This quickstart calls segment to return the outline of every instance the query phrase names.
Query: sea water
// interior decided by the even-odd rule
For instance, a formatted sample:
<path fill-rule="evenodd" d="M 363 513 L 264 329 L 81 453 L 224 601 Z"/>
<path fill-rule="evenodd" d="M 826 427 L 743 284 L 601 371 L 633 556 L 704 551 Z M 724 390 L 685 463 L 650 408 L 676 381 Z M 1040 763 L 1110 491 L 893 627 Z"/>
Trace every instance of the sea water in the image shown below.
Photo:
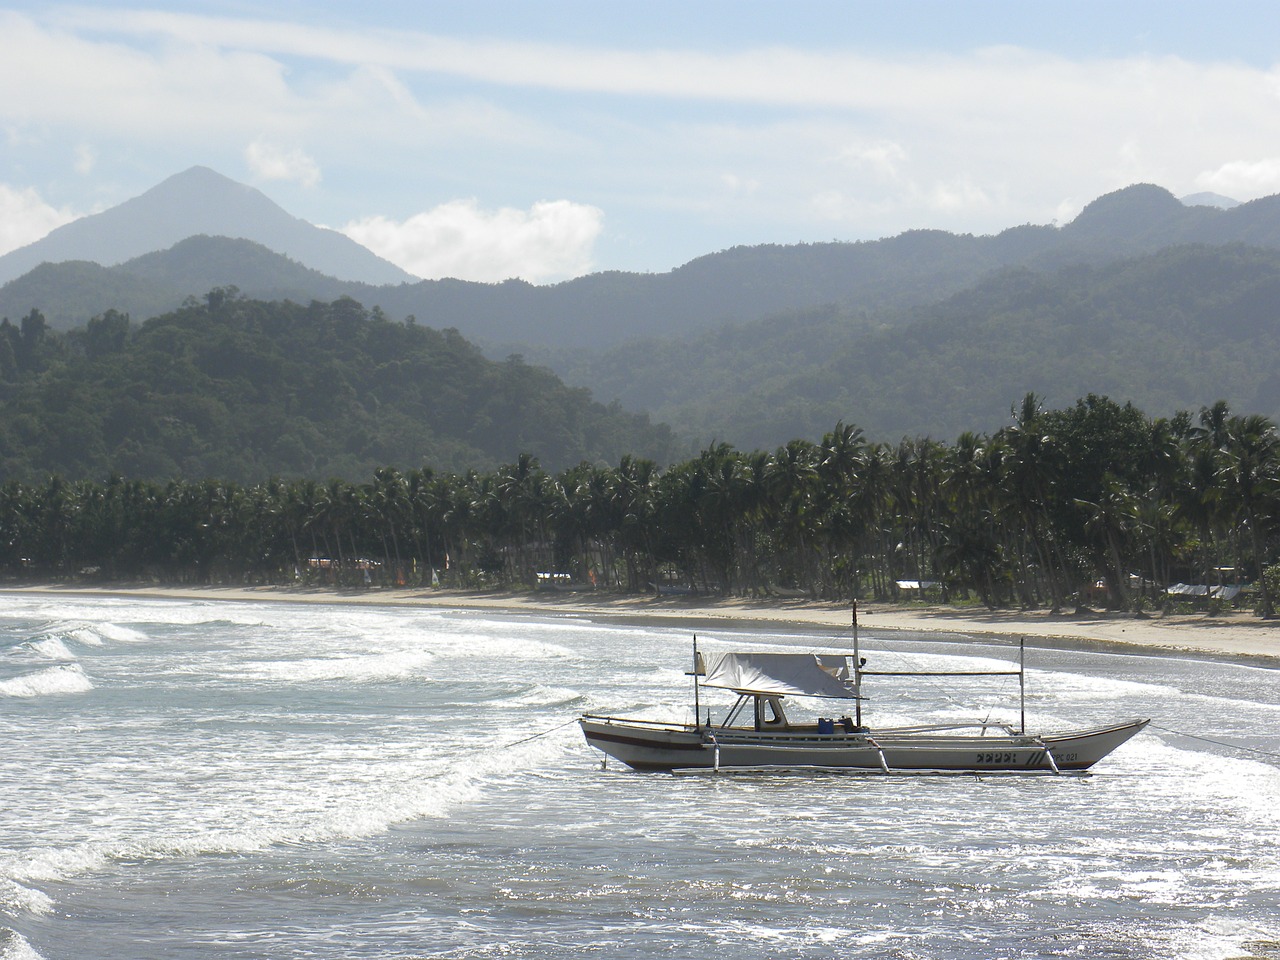
<path fill-rule="evenodd" d="M 1051 731 L 1149 715 L 1155 724 L 1086 775 L 640 774 L 600 760 L 571 721 L 582 711 L 677 719 L 690 717 L 689 628 L 386 606 L 176 601 L 0 594 L 0 960 L 111 958 L 786 958 L 1280 958 L 1280 696 L 1274 670 L 1241 662 L 1044 647 L 1028 649 L 1027 726 Z M 868 720 L 875 724 L 976 719 L 1018 721 L 1017 681 L 868 679 Z M 1017 661 L 1017 648 L 961 635 L 868 634 L 860 639 L 874 669 L 984 669 Z M 700 630 L 701 649 L 839 649 L 834 631 L 772 632 L 730 627 Z"/>

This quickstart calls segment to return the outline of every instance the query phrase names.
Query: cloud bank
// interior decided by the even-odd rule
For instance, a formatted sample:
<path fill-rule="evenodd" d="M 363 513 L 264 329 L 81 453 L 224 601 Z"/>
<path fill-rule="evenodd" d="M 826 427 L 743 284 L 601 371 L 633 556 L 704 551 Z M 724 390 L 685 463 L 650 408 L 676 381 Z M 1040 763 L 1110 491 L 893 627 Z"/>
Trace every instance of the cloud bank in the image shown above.
<path fill-rule="evenodd" d="M 100 205 L 107 193 L 73 192 L 88 170 L 116 188 L 107 198 L 118 202 L 174 172 L 197 162 L 274 187 L 284 207 L 315 222 L 348 223 L 347 231 L 412 272 L 434 276 L 557 278 L 599 261 L 635 269 L 663 269 L 735 243 L 874 238 L 922 227 L 981 233 L 1020 223 L 1068 219 L 1091 199 L 1134 182 L 1153 182 L 1182 194 L 1209 189 L 1244 201 L 1280 191 L 1280 68 L 1137 52 L 1090 58 L 1004 45 L 957 51 L 839 48 L 839 37 L 802 47 L 767 42 L 743 48 L 682 49 L 444 35 L 415 27 L 439 19 L 407 14 L 404 29 L 295 21 L 89 5 L 32 13 L 0 12 L 0 181 L 83 209 Z M 48 220 L 47 210 L 8 198 L 20 235 L 29 236 Z M 564 209 L 528 204 L 551 195 Z M 464 198 L 417 213 L 440 198 Z"/>
<path fill-rule="evenodd" d="M 299 149 L 288 150 L 257 139 L 245 149 L 245 159 L 254 176 L 260 180 L 294 181 L 305 187 L 314 187 L 321 181 L 321 175 L 319 167 L 314 160 Z"/>
<path fill-rule="evenodd" d="M 527 211 L 511 208 L 483 211 L 474 199 L 448 202 L 399 222 L 379 215 L 347 223 L 341 231 L 385 259 L 424 279 L 452 278 L 488 282 L 518 277 L 536 284 L 580 275 L 592 269 L 592 251 L 603 225 L 604 212 L 598 208 L 564 200 L 537 202 Z"/>
<path fill-rule="evenodd" d="M 0 182 L 0 254 L 6 253 L 40 239 L 54 229 L 76 218 L 69 211 L 56 209 L 44 201 L 33 188 L 15 188 Z"/>

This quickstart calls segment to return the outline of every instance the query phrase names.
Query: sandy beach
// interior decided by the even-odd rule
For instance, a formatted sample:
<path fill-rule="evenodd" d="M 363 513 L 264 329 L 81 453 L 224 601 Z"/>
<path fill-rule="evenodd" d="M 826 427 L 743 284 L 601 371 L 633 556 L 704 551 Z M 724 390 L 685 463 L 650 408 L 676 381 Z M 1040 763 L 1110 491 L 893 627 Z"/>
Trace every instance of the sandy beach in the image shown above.
<path fill-rule="evenodd" d="M 11 586 L 0 587 L 0 593 L 39 593 L 52 595 L 143 596 L 175 600 L 322 603 L 415 606 L 539 615 L 571 615 L 613 620 L 656 620 L 713 628 L 717 625 L 749 623 L 822 628 L 824 634 L 849 628 L 850 612 L 848 605 L 779 598 L 758 601 L 740 598 L 630 596 L 553 591 L 485 593 L 444 590 L 385 590 L 343 591 L 278 587 L 226 587 L 188 588 L 147 585 L 98 587 L 49 585 Z M 1181 651 L 1213 656 L 1258 658 L 1280 665 L 1280 621 L 1264 621 L 1252 614 L 1151 616 L 1147 618 L 1107 613 L 1049 615 L 1048 611 L 997 611 L 924 605 L 896 605 L 870 602 L 859 605 L 859 626 L 864 632 L 893 631 L 945 632 L 986 636 L 1026 637 L 1030 641 L 1112 644 L 1151 650 Z"/>

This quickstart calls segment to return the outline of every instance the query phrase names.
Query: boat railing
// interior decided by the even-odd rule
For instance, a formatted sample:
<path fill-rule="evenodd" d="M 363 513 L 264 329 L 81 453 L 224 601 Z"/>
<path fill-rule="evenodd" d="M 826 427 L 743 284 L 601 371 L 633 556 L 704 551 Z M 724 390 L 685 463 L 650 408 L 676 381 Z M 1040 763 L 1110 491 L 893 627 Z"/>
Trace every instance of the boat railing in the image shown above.
<path fill-rule="evenodd" d="M 875 732 L 877 736 L 900 734 L 913 734 L 935 732 L 943 732 L 968 729 L 981 729 L 984 733 L 989 729 L 999 730 L 1010 736 L 1020 735 L 1020 732 L 1016 725 L 1007 722 L 973 721 L 956 723 L 905 726 L 890 728 L 877 728 Z"/>
<path fill-rule="evenodd" d="M 673 721 L 636 719 L 594 714 L 582 714 L 582 719 L 611 723 L 621 723 L 631 725 L 641 725 L 659 728 L 684 729 L 689 725 Z"/>

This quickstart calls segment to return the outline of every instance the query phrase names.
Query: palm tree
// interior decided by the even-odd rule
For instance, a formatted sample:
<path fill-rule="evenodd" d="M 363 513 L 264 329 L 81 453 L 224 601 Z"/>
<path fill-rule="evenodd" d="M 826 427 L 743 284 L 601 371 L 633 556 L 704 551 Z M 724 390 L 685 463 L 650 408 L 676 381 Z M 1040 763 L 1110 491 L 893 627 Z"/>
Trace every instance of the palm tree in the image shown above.
<path fill-rule="evenodd" d="M 389 568 L 391 560 L 391 551 L 386 550 L 388 538 L 394 551 L 395 569 L 391 581 L 402 586 L 405 578 L 404 563 L 400 547 L 400 531 L 408 529 L 411 510 L 408 488 L 404 477 L 395 468 L 383 467 L 375 470 L 373 482 L 366 488 L 365 497 L 370 514 L 376 518 L 381 530 L 384 560 Z"/>
<path fill-rule="evenodd" d="M 635 593 L 649 583 L 657 584 L 657 497 L 660 475 L 656 465 L 652 460 L 634 458 L 628 455 L 621 458 L 618 468 L 614 471 L 612 487 L 612 512 L 618 523 L 618 544 L 623 553 L 627 574 L 627 589 Z"/>
<path fill-rule="evenodd" d="M 1280 446 L 1273 422 L 1260 414 L 1244 417 L 1231 417 L 1226 426 L 1227 439 L 1222 469 L 1227 493 L 1238 512 L 1238 518 L 1248 530 L 1253 556 L 1253 563 L 1261 593 L 1262 616 L 1269 619 L 1274 616 L 1273 602 L 1264 573 L 1267 559 L 1264 550 L 1265 534 L 1270 528 L 1276 512 Z"/>
<path fill-rule="evenodd" d="M 795 439 L 776 451 L 765 483 L 771 500 L 776 505 L 779 540 L 784 545 L 797 586 L 806 590 L 816 599 L 820 589 L 816 574 L 816 543 L 821 521 L 819 494 L 820 478 L 818 468 L 819 450 L 812 442 Z"/>
<path fill-rule="evenodd" d="M 1114 475 L 1107 474 L 1102 481 L 1100 498 L 1095 502 L 1078 499 L 1074 502 L 1086 512 L 1085 529 L 1096 540 L 1095 555 L 1119 606 L 1128 607 L 1128 579 L 1126 559 L 1129 539 L 1136 525 L 1137 500 Z"/>
<path fill-rule="evenodd" d="M 1065 600 L 1060 574 L 1065 568 L 1048 511 L 1049 496 L 1059 474 L 1053 438 L 1045 431 L 1040 400 L 1033 392 L 1024 396 L 1020 409 L 1013 412 L 1013 423 L 1002 429 L 1000 436 L 1008 452 L 1003 461 L 1005 495 L 1010 498 L 1035 553 L 1038 569 L 1042 570 L 1051 596 L 1052 612 L 1059 612 Z M 1030 566 L 1024 557 L 1021 566 L 1025 572 Z"/>

